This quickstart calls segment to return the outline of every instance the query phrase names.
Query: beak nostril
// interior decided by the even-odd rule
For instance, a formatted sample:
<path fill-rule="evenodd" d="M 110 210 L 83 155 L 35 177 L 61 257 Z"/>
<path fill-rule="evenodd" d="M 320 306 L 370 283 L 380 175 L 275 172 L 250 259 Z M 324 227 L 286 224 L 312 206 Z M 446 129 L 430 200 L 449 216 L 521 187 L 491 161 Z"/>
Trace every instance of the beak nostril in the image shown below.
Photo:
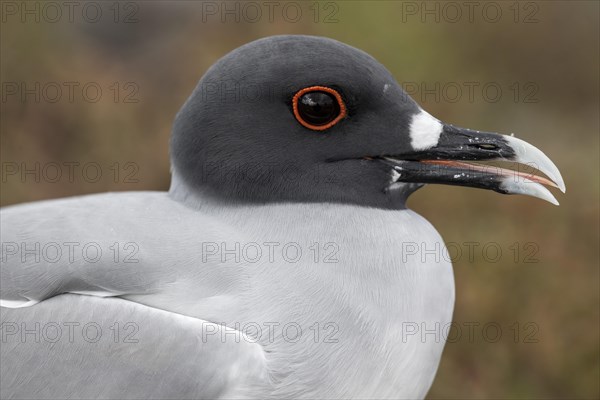
<path fill-rule="evenodd" d="M 475 145 L 472 146 L 483 150 L 498 150 L 499 148 L 499 146 L 492 144 L 477 144 Z"/>

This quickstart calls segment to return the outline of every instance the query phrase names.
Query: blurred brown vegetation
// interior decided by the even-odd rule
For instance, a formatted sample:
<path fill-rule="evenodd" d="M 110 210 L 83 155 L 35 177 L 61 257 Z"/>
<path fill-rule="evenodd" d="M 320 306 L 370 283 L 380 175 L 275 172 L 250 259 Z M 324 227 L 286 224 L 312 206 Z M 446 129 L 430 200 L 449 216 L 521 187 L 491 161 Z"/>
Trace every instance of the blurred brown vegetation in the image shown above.
<path fill-rule="evenodd" d="M 333 10 L 322 1 L 317 24 L 309 8 L 314 2 L 301 3 L 304 16 L 293 24 L 276 11 L 271 23 L 265 13 L 256 23 L 203 15 L 201 3 L 183 2 L 122 2 L 118 23 L 114 22 L 110 3 L 101 3 L 105 17 L 93 24 L 76 12 L 72 24 L 65 15 L 57 22 L 25 20 L 4 13 L 1 29 L 1 78 L 3 86 L 1 121 L 1 156 L 3 165 L 75 162 L 97 162 L 104 173 L 97 183 L 86 182 L 77 168 L 72 183 L 64 176 L 56 183 L 11 175 L 2 178 L 1 205 L 90 193 L 121 190 L 167 190 L 169 183 L 168 141 L 172 119 L 205 70 L 223 54 L 251 40 L 274 34 L 297 33 L 329 36 L 366 50 L 385 65 L 402 84 L 422 84 L 450 89 L 449 83 L 458 83 L 465 91 L 459 99 L 450 91 L 438 99 L 419 93 L 413 96 L 426 110 L 446 122 L 478 129 L 515 134 L 541 148 L 559 167 L 567 183 L 567 195 L 557 194 L 560 208 L 523 196 L 504 196 L 485 191 L 441 186 L 424 188 L 411 197 L 408 205 L 431 221 L 448 243 L 459 243 L 464 255 L 454 261 L 457 295 L 454 318 L 463 336 L 447 345 L 430 398 L 598 398 L 599 394 L 599 76 L 599 3 L 594 1 L 495 2 L 504 14 L 497 23 L 484 20 L 479 7 L 470 22 L 465 7 L 457 23 L 448 8 L 438 24 L 434 17 L 408 14 L 407 3 L 422 7 L 422 2 L 337 1 Z M 104 90 L 98 102 L 85 101 L 77 89 L 73 102 L 64 93 L 58 102 L 7 94 L 8 84 L 25 82 L 28 88 L 50 82 L 95 82 Z M 476 88 L 473 100 L 467 97 L 465 82 L 496 83 L 504 90 L 498 101 L 489 101 Z M 502 328 L 502 337 L 494 342 L 483 337 L 481 327 L 491 321 Z M 495 263 L 480 250 L 487 243 L 496 243 L 504 253 Z M 136 183 L 125 182 L 126 162 L 137 164 Z M 537 249 L 534 263 L 527 263 L 525 244 L 532 242 Z M 122 23 L 130 3 L 136 6 L 133 23 Z M 472 260 L 467 257 L 466 242 L 480 242 Z M 530 321 L 537 327 L 532 344 L 523 339 L 532 330 Z M 135 83 L 134 104 L 123 100 L 134 90 L 126 82 Z M 479 323 L 470 341 L 466 324 Z M 334 10 L 336 22 L 322 22 Z M 515 260 L 512 244 L 522 249 Z M 114 163 L 122 173 L 114 179 Z M 515 23 L 514 5 L 521 11 Z M 515 344 L 514 328 L 521 332 Z M 118 81 L 119 90 L 109 88 Z M 514 83 L 520 91 L 515 99 Z"/>

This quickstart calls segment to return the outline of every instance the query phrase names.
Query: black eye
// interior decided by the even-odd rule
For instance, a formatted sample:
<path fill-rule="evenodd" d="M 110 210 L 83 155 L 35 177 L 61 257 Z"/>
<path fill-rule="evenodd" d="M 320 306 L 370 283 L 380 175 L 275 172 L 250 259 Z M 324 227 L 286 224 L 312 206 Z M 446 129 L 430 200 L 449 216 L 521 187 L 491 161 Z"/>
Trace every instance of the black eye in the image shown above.
<path fill-rule="evenodd" d="M 301 96 L 298 102 L 298 112 L 302 118 L 302 119 L 311 124 L 319 126 L 327 124 L 337 117 L 340 111 L 339 105 L 333 96 L 324 92 L 310 92 Z"/>
<path fill-rule="evenodd" d="M 293 104 L 294 114 L 297 120 L 304 126 L 313 130 L 324 130 L 329 128 L 334 125 L 346 115 L 346 109 L 341 97 L 338 92 L 330 88 L 318 86 L 314 86 L 303 89 L 296 93 L 293 99 Z"/>

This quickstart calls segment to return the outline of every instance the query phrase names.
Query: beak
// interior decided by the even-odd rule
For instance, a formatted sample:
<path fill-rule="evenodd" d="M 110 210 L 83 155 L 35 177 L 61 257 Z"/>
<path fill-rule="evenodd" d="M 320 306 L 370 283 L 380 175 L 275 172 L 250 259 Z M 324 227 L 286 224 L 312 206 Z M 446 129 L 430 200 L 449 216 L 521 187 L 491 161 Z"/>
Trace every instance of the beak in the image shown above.
<path fill-rule="evenodd" d="M 526 142 L 511 136 L 479 131 L 440 124 L 441 130 L 437 144 L 431 147 L 399 155 L 389 156 L 378 158 L 383 162 L 391 166 L 395 172 L 395 182 L 430 183 L 465 186 L 492 190 L 505 194 L 522 194 L 540 198 L 556 205 L 560 204 L 544 185 L 555 187 L 564 193 L 566 189 L 563 179 L 557 167 L 541 150 Z M 481 163 L 481 161 L 509 161 L 526 165 L 528 169 L 533 168 L 545 174 L 547 178 L 529 173 L 506 169 Z M 474 161 L 479 163 L 469 163 Z"/>

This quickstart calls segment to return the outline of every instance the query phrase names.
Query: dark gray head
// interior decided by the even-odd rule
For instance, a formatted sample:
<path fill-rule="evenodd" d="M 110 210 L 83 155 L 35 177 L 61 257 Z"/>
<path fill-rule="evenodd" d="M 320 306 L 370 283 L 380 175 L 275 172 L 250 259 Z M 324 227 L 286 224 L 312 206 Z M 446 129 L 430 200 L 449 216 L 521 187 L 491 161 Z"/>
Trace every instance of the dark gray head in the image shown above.
<path fill-rule="evenodd" d="M 176 190 L 199 191 L 232 201 L 251 202 L 338 202 L 385 208 L 402 208 L 407 195 L 425 183 L 442 183 L 481 187 L 505 193 L 525 193 L 548 199 L 549 192 L 538 183 L 530 183 L 525 189 L 504 171 L 475 171 L 465 163 L 439 160 L 474 160 L 509 159 L 521 162 L 533 162 L 560 186 L 564 185 L 556 168 L 546 157 L 525 160 L 517 148 L 523 142 L 515 138 L 445 125 L 422 110 L 401 88 L 387 69 L 366 53 L 332 39 L 307 36 L 275 36 L 252 42 L 233 51 L 215 63 L 205 74 L 176 117 L 171 142 L 171 154 L 174 177 L 180 186 Z M 548 184 L 546 179 L 536 177 L 535 181 Z"/>

